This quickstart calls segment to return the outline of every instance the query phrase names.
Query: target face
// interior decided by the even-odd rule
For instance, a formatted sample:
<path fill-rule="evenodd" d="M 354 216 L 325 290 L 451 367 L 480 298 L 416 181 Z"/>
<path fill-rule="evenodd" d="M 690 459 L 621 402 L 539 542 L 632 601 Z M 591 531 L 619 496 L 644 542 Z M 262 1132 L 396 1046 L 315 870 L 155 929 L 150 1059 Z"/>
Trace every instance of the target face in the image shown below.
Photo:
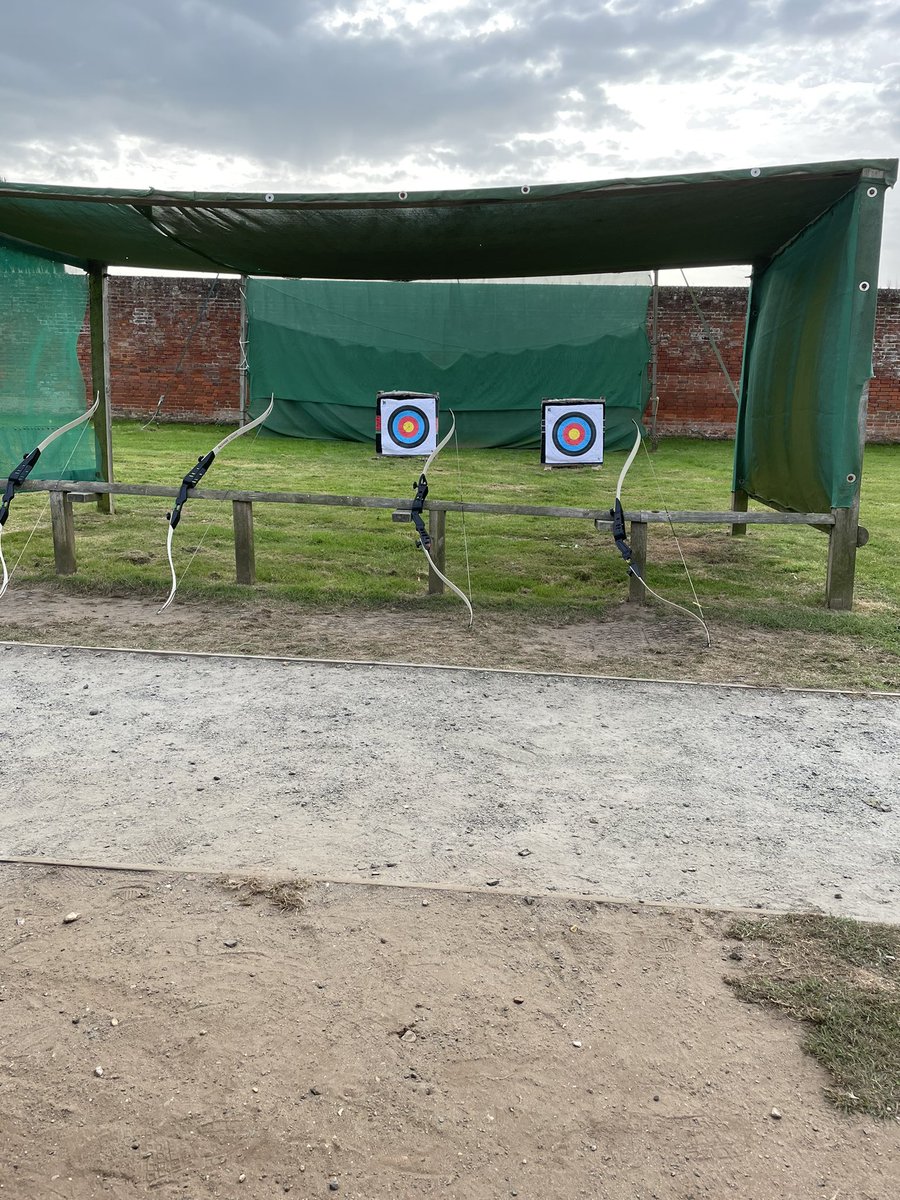
<path fill-rule="evenodd" d="M 600 465 L 603 460 L 603 436 L 604 402 L 597 401 L 571 400 L 567 401 L 544 401 L 542 405 L 542 450 L 541 461 L 550 465 Z"/>
<path fill-rule="evenodd" d="M 379 454 L 399 456 L 410 455 L 429 455 L 437 445 L 438 417 L 438 398 L 436 394 L 396 393 L 379 393 L 377 401 L 376 436 L 376 449 Z"/>

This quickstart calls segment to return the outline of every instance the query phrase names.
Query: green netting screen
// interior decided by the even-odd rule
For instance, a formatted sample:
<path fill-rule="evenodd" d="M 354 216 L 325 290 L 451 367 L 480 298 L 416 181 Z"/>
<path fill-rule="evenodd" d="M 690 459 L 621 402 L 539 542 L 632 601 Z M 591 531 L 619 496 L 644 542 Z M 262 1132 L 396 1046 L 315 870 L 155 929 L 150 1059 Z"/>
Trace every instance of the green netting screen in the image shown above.
<path fill-rule="evenodd" d="M 84 412 L 87 403 L 85 385 L 77 354 L 77 344 L 87 309 L 88 281 L 84 275 L 67 272 L 61 264 L 0 246 L 0 475 L 4 480 L 26 452 L 32 450 L 49 432 Z M 31 478 L 99 479 L 99 447 L 91 426 L 82 426 L 51 444 L 40 458 Z"/>
<path fill-rule="evenodd" d="M 859 427 L 863 390 L 872 373 L 871 357 L 877 296 L 877 276 L 884 190 L 864 179 L 763 268 L 753 271 L 735 456 L 734 486 L 763 501 L 789 510 L 817 512 L 851 506 L 858 491 L 863 458 Z"/>
<path fill-rule="evenodd" d="M 650 284 L 620 285 L 408 283 L 250 279 L 247 292 L 250 389 L 255 398 L 275 393 L 277 409 L 266 426 L 282 434 L 323 439 L 374 441 L 375 395 L 380 390 L 439 391 L 442 409 L 454 409 L 461 443 L 471 446 L 536 447 L 540 442 L 540 401 L 546 397 L 606 398 L 606 446 L 618 449 L 634 440 L 632 419 L 643 411 L 649 392 L 647 373 L 650 349 L 646 329 Z"/>

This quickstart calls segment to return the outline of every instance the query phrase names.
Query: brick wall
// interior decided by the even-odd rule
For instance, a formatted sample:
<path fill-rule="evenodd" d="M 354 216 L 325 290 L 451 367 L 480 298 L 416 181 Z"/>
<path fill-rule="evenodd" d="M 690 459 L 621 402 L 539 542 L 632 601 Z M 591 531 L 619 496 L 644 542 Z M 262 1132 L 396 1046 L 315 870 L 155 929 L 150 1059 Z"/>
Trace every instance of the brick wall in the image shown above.
<path fill-rule="evenodd" d="M 110 276 L 110 353 L 114 415 L 148 420 L 164 394 L 161 419 L 206 422 L 233 422 L 239 413 L 239 282 L 234 279 L 219 280 L 213 289 L 208 278 Z M 660 288 L 658 374 L 660 434 L 720 438 L 734 435 L 736 406 L 686 288 Z M 875 348 L 875 377 L 869 387 L 868 440 L 900 442 L 900 290 L 881 290 L 878 301 Z M 736 387 L 739 383 L 747 294 L 744 288 L 694 288 L 694 292 Z M 87 372 L 89 355 L 89 335 L 84 331 L 79 352 Z"/>
<path fill-rule="evenodd" d="M 234 423 L 239 416 L 240 316 L 239 280 L 160 276 L 109 276 L 109 350 L 113 416 L 148 420 L 156 409 L 161 395 L 165 396 L 160 411 L 160 420 Z M 79 341 L 79 356 L 87 381 L 90 377 L 90 336 L 86 326 Z"/>

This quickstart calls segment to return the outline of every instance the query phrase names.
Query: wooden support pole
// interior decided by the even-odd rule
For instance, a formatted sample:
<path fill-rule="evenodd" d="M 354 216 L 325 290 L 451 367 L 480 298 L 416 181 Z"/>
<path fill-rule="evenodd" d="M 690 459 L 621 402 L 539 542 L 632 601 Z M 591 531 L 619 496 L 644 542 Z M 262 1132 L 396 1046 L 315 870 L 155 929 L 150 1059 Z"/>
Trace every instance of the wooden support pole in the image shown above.
<path fill-rule="evenodd" d="M 734 512 L 747 512 L 749 496 L 743 489 L 732 492 L 731 508 Z M 736 537 L 745 536 L 747 532 L 747 524 L 733 524 L 731 530 L 731 536 Z"/>
<path fill-rule="evenodd" d="M 445 574 L 446 543 L 446 512 L 430 508 L 429 513 L 429 531 L 432 541 L 432 546 L 430 552 L 434 565 Z M 433 572 L 429 565 L 428 594 L 443 594 L 445 589 L 443 581 Z"/>
<path fill-rule="evenodd" d="M 249 407 L 249 394 L 248 390 L 249 380 L 248 353 L 248 315 L 246 294 L 248 285 L 248 279 L 247 275 L 241 275 L 239 287 L 240 301 L 239 363 L 239 423 L 242 427 L 247 422 Z"/>
<path fill-rule="evenodd" d="M 642 582 L 646 569 L 648 537 L 648 523 L 637 521 L 631 521 L 630 543 L 632 551 L 631 567 L 641 578 L 636 578 L 634 573 L 629 572 L 629 592 L 628 599 L 630 603 L 644 604 L 646 600 L 646 591 Z"/>
<path fill-rule="evenodd" d="M 658 328 L 659 286 L 659 270 L 655 269 L 653 275 L 651 321 L 651 373 L 650 388 L 651 422 L 650 435 L 651 451 L 655 452 L 658 448 L 659 441 L 657 420 L 658 416 L 658 347 L 659 343 Z"/>
<path fill-rule="evenodd" d="M 89 287 L 89 315 L 91 350 L 91 377 L 92 397 L 100 396 L 100 405 L 93 423 L 100 447 L 102 479 L 107 482 L 113 482 L 113 465 L 108 330 L 108 276 L 105 264 L 91 262 L 88 269 Z M 114 513 L 114 496 L 110 493 L 99 493 L 97 501 L 98 510 L 107 513 Z"/>
<path fill-rule="evenodd" d="M 51 492 L 49 497 L 50 501 L 51 524 L 54 550 L 55 568 L 57 575 L 70 575 L 76 572 L 74 523 L 72 502 L 69 494 L 64 492 Z"/>
<path fill-rule="evenodd" d="M 856 553 L 858 544 L 858 492 L 857 501 L 851 508 L 831 509 L 836 522 L 830 531 L 827 565 L 826 586 L 826 607 L 836 610 L 851 610 L 853 601 Z"/>
<path fill-rule="evenodd" d="M 232 505 L 235 553 L 236 579 L 239 584 L 253 585 L 256 581 L 252 501 L 233 500 Z"/>

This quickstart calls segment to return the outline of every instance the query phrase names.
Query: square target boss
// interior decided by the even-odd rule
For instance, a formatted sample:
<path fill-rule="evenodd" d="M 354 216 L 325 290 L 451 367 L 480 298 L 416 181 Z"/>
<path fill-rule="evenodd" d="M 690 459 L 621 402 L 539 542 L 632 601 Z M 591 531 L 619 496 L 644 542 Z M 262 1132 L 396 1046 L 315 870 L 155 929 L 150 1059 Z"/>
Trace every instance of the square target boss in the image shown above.
<path fill-rule="evenodd" d="M 402 456 L 429 455 L 435 450 L 438 438 L 439 394 L 435 393 L 424 393 L 400 391 L 377 392 L 376 405 L 376 452 L 381 455 Z"/>
<path fill-rule="evenodd" d="M 595 466 L 603 463 L 604 399 L 543 399 L 541 413 L 541 463 L 553 466 Z"/>

